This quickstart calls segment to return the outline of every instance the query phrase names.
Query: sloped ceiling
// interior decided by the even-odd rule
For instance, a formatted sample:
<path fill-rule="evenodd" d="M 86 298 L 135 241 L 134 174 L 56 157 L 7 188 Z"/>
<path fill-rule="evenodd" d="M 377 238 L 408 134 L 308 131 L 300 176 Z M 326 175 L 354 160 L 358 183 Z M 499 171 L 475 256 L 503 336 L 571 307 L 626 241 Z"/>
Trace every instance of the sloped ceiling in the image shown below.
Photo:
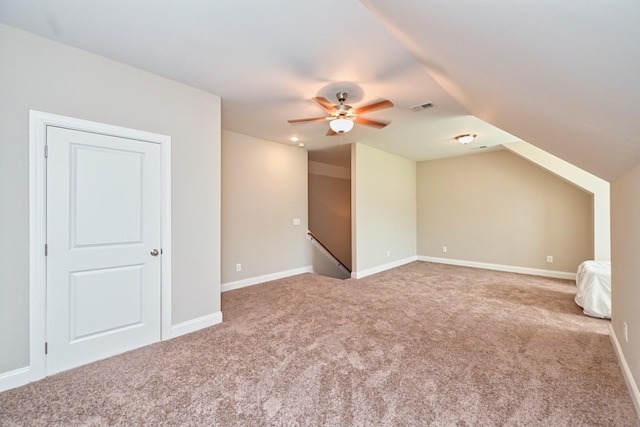
<path fill-rule="evenodd" d="M 640 162 L 640 139 L 635 134 L 640 115 L 640 2 L 630 0 L 499 1 L 458 0 L 454 1 L 382 0 L 364 0 L 365 4 L 445 89 L 453 97 L 472 114 L 604 179 L 611 180 Z"/>
<path fill-rule="evenodd" d="M 297 133 L 310 151 L 357 141 L 416 161 L 474 153 L 482 146 L 491 148 L 522 139 L 610 181 L 640 162 L 640 143 L 633 133 L 640 110 L 640 31 L 636 25 L 640 14 L 640 3 L 634 0 L 490 1 L 364 0 L 360 2 L 339 0 L 308 1 L 292 0 L 175 1 L 163 0 L 0 0 L 0 22 L 146 70 L 222 96 L 222 128 L 268 140 L 290 144 L 287 137 Z M 331 100 L 343 89 L 350 93 L 349 102 L 355 107 L 384 98 L 394 101 L 396 107 L 366 115 L 371 119 L 392 122 L 383 130 L 359 126 L 341 137 L 326 137 L 326 121 L 292 125 L 286 119 L 321 116 L 325 112 L 309 98 L 321 95 Z M 476 132 L 478 139 L 467 147 L 454 142 L 454 135 Z M 415 112 L 410 107 L 427 102 L 435 104 L 433 109 Z"/>

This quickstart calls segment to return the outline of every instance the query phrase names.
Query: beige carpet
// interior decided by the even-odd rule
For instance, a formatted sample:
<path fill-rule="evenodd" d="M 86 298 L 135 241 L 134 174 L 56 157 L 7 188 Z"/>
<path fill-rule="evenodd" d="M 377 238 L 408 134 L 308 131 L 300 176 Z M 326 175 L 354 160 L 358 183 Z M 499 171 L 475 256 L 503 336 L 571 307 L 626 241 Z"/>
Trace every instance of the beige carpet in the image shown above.
<path fill-rule="evenodd" d="M 224 323 L 195 333 L 72 370 L 17 389 L 0 394 L 0 426 L 105 425 L 248 425 L 415 426 L 419 425 L 454 426 L 502 425 L 533 426 L 640 426 L 608 336 L 608 321 L 585 317 L 573 301 L 576 285 L 568 281 L 417 262 L 364 279 L 344 281 L 308 274 L 224 293 L 222 301 Z"/>

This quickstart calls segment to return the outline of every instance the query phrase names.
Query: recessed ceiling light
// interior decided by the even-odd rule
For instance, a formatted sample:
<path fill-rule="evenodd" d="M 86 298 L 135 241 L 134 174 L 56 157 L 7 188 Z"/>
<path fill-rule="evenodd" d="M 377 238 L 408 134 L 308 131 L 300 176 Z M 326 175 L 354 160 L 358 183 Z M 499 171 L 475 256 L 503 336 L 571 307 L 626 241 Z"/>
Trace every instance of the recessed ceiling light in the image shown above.
<path fill-rule="evenodd" d="M 291 142 L 296 142 L 300 140 L 300 138 L 299 137 L 294 135 L 295 136 L 290 136 L 289 139 Z"/>
<path fill-rule="evenodd" d="M 299 142 L 298 145 L 299 147 L 303 147 L 306 145 L 302 142 Z"/>
<path fill-rule="evenodd" d="M 455 139 L 462 144 L 468 144 L 474 140 L 476 136 L 476 134 L 465 134 L 457 136 L 456 135 Z"/>

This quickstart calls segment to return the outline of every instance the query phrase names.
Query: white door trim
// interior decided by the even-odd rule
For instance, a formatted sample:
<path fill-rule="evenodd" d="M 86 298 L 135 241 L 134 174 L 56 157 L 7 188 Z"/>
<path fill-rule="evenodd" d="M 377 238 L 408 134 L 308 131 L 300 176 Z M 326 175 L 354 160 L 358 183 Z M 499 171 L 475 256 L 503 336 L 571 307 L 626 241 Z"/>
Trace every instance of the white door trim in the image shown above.
<path fill-rule="evenodd" d="M 171 339 L 171 138 L 168 136 L 41 112 L 30 110 L 30 276 L 29 282 L 30 298 L 30 381 L 35 381 L 46 377 L 46 360 L 44 350 L 46 335 L 46 258 L 44 252 L 46 240 L 46 164 L 45 160 L 46 130 L 47 126 L 54 126 L 83 131 L 161 144 L 162 152 L 162 219 L 161 238 L 163 254 L 161 272 L 162 276 L 161 293 L 161 340 Z"/>

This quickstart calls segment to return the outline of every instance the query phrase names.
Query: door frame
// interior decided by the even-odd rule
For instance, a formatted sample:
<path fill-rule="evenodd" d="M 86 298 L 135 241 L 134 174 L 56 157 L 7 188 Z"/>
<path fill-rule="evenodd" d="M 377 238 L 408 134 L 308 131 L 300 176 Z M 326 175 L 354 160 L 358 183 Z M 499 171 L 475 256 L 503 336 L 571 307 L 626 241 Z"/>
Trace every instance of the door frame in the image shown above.
<path fill-rule="evenodd" d="M 46 339 L 46 288 L 47 266 L 44 249 L 46 241 L 46 170 L 45 149 L 48 126 L 52 126 L 160 144 L 161 148 L 161 243 L 162 251 L 161 274 L 161 340 L 171 339 L 171 159 L 171 137 L 163 135 L 37 111 L 30 109 L 29 164 L 30 218 L 29 293 L 30 381 L 35 381 L 46 377 L 45 343 Z"/>

